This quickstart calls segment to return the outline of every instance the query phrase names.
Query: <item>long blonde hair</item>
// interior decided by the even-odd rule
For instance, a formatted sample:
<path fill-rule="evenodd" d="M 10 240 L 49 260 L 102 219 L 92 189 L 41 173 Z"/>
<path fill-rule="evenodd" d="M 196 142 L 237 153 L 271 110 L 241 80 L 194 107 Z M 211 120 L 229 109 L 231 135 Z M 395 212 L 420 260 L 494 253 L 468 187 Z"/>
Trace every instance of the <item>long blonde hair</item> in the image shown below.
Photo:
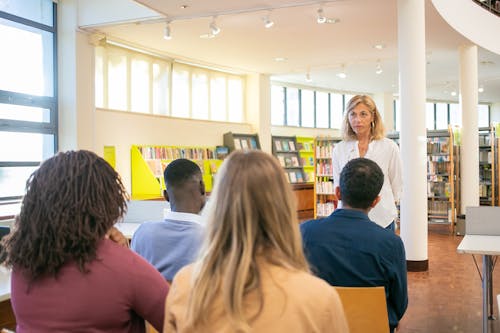
<path fill-rule="evenodd" d="M 369 109 L 373 116 L 373 119 L 371 129 L 371 140 L 377 140 L 382 139 L 385 135 L 385 131 L 382 119 L 375 103 L 371 97 L 366 95 L 356 95 L 350 99 L 346 107 L 342 124 L 342 139 L 346 141 L 356 140 L 357 138 L 356 134 L 353 130 L 349 122 L 349 112 L 353 110 L 357 105 L 361 104 L 365 105 Z"/>
<path fill-rule="evenodd" d="M 196 264 L 193 275 L 194 284 L 190 294 L 187 312 L 188 325 L 194 328 L 206 322 L 206 315 L 216 297 L 221 293 L 225 310 L 236 331 L 245 332 L 250 330 L 249 314 L 245 314 L 243 303 L 244 295 L 253 290 L 257 290 L 260 300 L 259 311 L 251 316 L 257 316 L 262 309 L 263 301 L 261 286 L 261 278 L 256 258 L 261 258 L 273 264 L 304 271 L 309 270 L 303 252 L 297 217 L 295 198 L 282 168 L 274 157 L 261 151 L 235 151 L 226 159 L 218 173 L 215 186 L 206 209 L 207 223 L 207 235 L 200 259 Z"/>

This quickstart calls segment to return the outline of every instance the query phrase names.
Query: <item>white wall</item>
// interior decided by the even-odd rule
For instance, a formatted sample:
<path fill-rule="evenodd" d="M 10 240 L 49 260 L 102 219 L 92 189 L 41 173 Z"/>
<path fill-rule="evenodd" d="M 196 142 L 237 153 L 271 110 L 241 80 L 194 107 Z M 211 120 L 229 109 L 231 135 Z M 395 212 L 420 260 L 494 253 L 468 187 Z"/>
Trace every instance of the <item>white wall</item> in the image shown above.
<path fill-rule="evenodd" d="M 116 146 L 116 169 L 121 176 L 125 186 L 130 193 L 131 186 L 130 151 L 131 145 L 164 145 L 187 146 L 211 146 L 222 145 L 224 133 L 231 131 L 235 133 L 254 133 L 253 128 L 248 124 L 240 124 L 206 121 L 184 119 L 144 114 L 97 109 L 95 113 L 95 152 L 103 156 L 103 146 Z"/>

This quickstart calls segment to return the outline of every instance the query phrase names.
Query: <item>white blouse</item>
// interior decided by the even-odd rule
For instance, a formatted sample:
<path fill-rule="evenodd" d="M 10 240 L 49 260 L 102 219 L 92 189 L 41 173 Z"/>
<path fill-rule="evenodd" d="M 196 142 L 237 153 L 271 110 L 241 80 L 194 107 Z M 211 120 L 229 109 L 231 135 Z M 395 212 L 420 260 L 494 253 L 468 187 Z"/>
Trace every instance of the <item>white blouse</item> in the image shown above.
<path fill-rule="evenodd" d="M 374 140 L 370 142 L 366 153 L 364 157 L 372 160 L 377 163 L 384 173 L 384 182 L 380 194 L 381 200 L 369 213 L 369 218 L 384 228 L 397 218 L 397 210 L 395 202 L 399 200 L 402 189 L 402 164 L 397 144 L 393 141 L 387 138 L 378 140 Z M 336 144 L 333 150 L 332 159 L 334 187 L 339 186 L 340 173 L 349 160 L 360 157 L 358 147 L 358 140 L 351 141 L 342 141 Z M 341 207 L 341 201 L 338 206 Z"/>

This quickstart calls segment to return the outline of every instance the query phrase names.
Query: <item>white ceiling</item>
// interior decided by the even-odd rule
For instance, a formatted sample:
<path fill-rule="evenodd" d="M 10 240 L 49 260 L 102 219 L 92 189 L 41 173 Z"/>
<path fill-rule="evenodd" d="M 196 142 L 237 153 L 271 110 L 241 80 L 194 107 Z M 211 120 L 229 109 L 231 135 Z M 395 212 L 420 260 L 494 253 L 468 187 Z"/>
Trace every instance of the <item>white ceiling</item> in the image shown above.
<path fill-rule="evenodd" d="M 113 39 L 119 40 L 179 59 L 245 73 L 252 72 L 269 74 L 277 81 L 344 91 L 373 93 L 390 92 L 398 94 L 397 4 L 397 0 L 339 0 L 335 1 L 279 0 L 168 0 L 135 0 L 160 14 L 160 18 L 123 24 L 107 25 L 91 28 Z M 427 98 L 433 100 L 458 101 L 458 96 L 451 96 L 451 91 L 458 90 L 459 69 L 458 60 L 458 47 L 468 41 L 452 29 L 438 14 L 429 0 L 425 0 L 426 10 Z M 484 86 L 484 92 L 479 94 L 479 102 L 500 102 L 500 56 L 479 47 L 479 85 Z M 199 36 L 207 33 L 212 16 L 217 16 L 216 21 L 222 32 L 214 38 L 208 39 Z M 320 3 L 326 17 L 340 19 L 338 24 L 317 24 L 316 19 Z M 162 39 L 166 19 L 171 21 L 172 40 Z M 263 18 L 267 13 L 275 23 L 271 29 L 264 28 Z M 336 76 L 343 65 L 348 76 L 345 80 Z M 379 76 L 375 72 L 378 61 L 384 71 Z M 378 43 L 384 44 L 386 48 L 379 50 L 372 46 Z M 312 82 L 306 82 L 306 75 L 309 71 Z M 277 57 L 287 58 L 282 62 L 275 62 Z"/>

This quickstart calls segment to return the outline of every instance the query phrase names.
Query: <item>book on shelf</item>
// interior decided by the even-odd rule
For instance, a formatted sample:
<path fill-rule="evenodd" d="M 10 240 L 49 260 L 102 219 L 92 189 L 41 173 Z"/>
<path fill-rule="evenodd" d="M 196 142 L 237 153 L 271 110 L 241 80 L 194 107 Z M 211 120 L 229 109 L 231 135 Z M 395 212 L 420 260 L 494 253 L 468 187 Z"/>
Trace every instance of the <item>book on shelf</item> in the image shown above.
<path fill-rule="evenodd" d="M 250 137 L 250 145 L 251 149 L 258 149 L 257 143 L 255 138 L 254 137 Z"/>
<path fill-rule="evenodd" d="M 297 167 L 299 167 L 299 162 L 297 156 L 293 156 L 291 157 L 292 165 L 292 166 Z"/>
<path fill-rule="evenodd" d="M 296 178 L 298 183 L 303 183 L 304 181 L 303 177 L 301 172 L 296 172 Z"/>
<path fill-rule="evenodd" d="M 234 143 L 235 149 L 242 149 L 242 145 L 240 139 L 238 138 L 234 138 Z"/>
<path fill-rule="evenodd" d="M 281 151 L 282 149 L 281 142 L 278 140 L 276 140 L 275 143 L 276 151 Z"/>
<path fill-rule="evenodd" d="M 241 145 L 242 149 L 247 149 L 249 148 L 248 144 L 248 141 L 245 139 L 243 138 L 239 141 L 241 141 Z"/>
<path fill-rule="evenodd" d="M 292 140 L 288 141 L 288 143 L 290 151 L 296 151 L 294 141 L 290 141 Z"/>
<path fill-rule="evenodd" d="M 285 160 L 285 167 L 292 167 L 293 165 L 292 158 L 288 156 L 284 158 Z"/>
<path fill-rule="evenodd" d="M 289 172 L 288 175 L 289 173 L 290 182 L 292 183 L 296 183 L 297 181 L 296 173 L 294 172 Z"/>
<path fill-rule="evenodd" d="M 286 141 L 286 140 L 282 142 L 282 145 L 283 151 L 288 151 L 290 150 L 289 146 L 288 141 Z"/>
<path fill-rule="evenodd" d="M 284 157 L 281 155 L 279 155 L 278 158 L 279 161 L 281 166 L 284 167 L 286 166 Z"/>

